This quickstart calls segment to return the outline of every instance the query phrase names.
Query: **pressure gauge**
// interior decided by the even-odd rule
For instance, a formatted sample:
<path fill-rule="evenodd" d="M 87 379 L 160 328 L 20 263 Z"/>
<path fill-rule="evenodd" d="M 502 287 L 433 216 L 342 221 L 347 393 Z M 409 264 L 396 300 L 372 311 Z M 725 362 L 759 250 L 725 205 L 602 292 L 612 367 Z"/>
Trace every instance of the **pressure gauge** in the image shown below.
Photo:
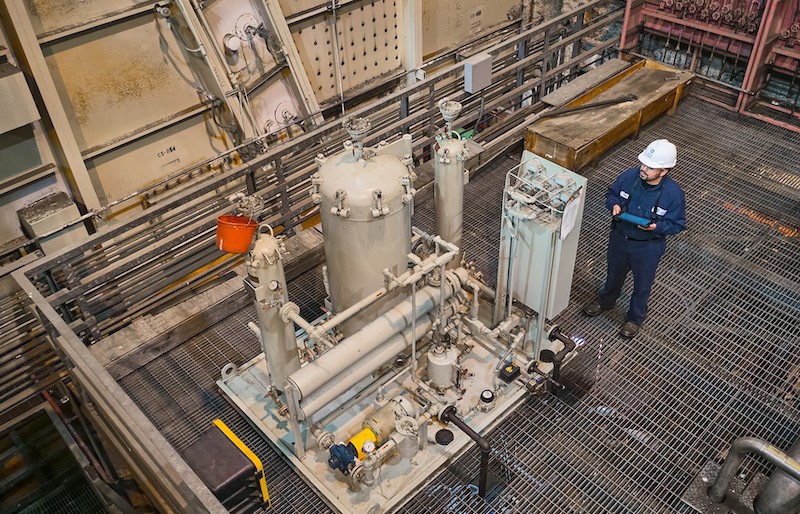
<path fill-rule="evenodd" d="M 275 280 L 273 280 L 269 282 L 268 286 L 271 291 L 276 291 L 279 287 L 279 282 Z"/>
<path fill-rule="evenodd" d="M 363 452 L 368 454 L 374 452 L 376 448 L 376 447 L 375 443 L 371 440 L 366 440 L 368 441 L 365 441 L 362 448 Z"/>

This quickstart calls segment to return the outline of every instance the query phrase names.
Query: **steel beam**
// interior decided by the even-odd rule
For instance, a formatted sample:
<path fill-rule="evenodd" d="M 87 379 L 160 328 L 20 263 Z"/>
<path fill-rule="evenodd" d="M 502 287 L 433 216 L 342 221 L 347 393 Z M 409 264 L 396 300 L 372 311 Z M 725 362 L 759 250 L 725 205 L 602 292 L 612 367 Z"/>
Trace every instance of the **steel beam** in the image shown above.
<path fill-rule="evenodd" d="M 23 63 L 35 81 L 54 131 L 62 163 L 67 172 L 73 195 L 89 210 L 99 210 L 103 208 L 80 151 L 78 144 L 41 48 L 36 34 L 22 0 L 3 0 L 0 6 L 5 17 L 10 21 L 8 29 L 13 31 L 16 41 L 14 46 L 15 54 Z"/>

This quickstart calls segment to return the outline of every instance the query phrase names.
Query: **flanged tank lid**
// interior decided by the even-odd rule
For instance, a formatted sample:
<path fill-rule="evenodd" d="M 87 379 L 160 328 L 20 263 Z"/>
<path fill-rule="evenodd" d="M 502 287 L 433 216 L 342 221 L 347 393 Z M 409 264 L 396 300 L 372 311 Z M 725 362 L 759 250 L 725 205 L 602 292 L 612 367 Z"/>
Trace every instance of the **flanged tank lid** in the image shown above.
<path fill-rule="evenodd" d="M 453 441 L 454 437 L 452 430 L 447 429 L 441 429 L 435 433 L 435 438 L 436 442 L 441 445 L 447 445 Z"/>
<path fill-rule="evenodd" d="M 481 392 L 480 396 L 480 400 L 485 403 L 490 403 L 494 400 L 495 396 L 493 392 L 490 390 L 486 389 Z"/>

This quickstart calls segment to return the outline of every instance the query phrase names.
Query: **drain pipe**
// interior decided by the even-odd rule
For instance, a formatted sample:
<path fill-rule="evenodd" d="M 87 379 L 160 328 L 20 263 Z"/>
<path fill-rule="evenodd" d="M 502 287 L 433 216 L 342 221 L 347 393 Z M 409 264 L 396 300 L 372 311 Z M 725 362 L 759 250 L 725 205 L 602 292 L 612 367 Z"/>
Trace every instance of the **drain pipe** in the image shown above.
<path fill-rule="evenodd" d="M 561 331 L 560 327 L 556 326 L 549 332 L 548 339 L 551 341 L 558 340 L 563 344 L 563 348 L 557 353 L 547 349 L 540 351 L 540 361 L 554 364 L 551 377 L 554 382 L 558 383 L 560 378 L 560 368 L 562 363 L 566 356 L 574 350 L 576 346 L 575 342 L 569 337 Z"/>
<path fill-rule="evenodd" d="M 488 475 L 488 465 L 491 448 L 487 440 L 478 434 L 473 430 L 457 415 L 455 407 L 451 405 L 446 408 L 439 416 L 440 421 L 451 422 L 477 443 L 481 451 L 481 456 L 480 471 L 478 483 L 478 493 L 481 498 L 485 498 Z"/>
<path fill-rule="evenodd" d="M 753 453 L 762 457 L 796 480 L 800 480 L 800 463 L 796 460 L 766 441 L 753 437 L 742 437 L 735 440 L 731 446 L 729 453 L 720 470 L 715 481 L 708 491 L 708 496 L 714 503 L 722 503 L 728 491 L 729 484 L 741 465 L 746 454 Z"/>

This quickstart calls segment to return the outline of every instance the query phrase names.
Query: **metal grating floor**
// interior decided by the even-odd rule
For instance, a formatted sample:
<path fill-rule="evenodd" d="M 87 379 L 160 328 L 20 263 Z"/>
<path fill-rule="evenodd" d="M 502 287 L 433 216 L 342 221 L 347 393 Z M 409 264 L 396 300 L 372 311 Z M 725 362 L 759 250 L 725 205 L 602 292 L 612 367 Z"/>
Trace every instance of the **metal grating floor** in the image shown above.
<path fill-rule="evenodd" d="M 571 513 L 694 512 L 679 497 L 708 460 L 720 461 L 733 438 L 748 435 L 759 436 L 786 450 L 800 435 L 800 205 L 795 185 L 800 167 L 800 136 L 689 98 L 673 117 L 663 117 L 644 129 L 638 142 L 622 142 L 585 173 L 589 186 L 570 307 L 557 320 L 568 332 L 585 340 L 581 353 L 561 376 L 571 389 L 556 399 L 531 398 L 488 436 L 495 449 L 491 465 L 497 482 L 486 501 L 478 498 L 469 483 L 478 475 L 478 452 L 473 449 L 451 465 L 399 511 L 406 513 L 537 512 Z M 123 379 L 120 383 L 176 448 L 182 451 L 208 429 L 213 418 L 222 418 L 265 461 L 274 512 L 329 512 L 326 506 L 221 397 L 214 385 L 220 367 L 229 362 L 244 362 L 258 352 L 258 342 L 245 325 L 256 317 L 252 309 L 244 310 Z M 659 272 L 646 325 L 639 336 L 629 342 L 616 336 L 628 298 L 607 314 L 590 320 L 579 313 L 604 279 L 608 217 L 601 202 L 606 186 L 623 167 L 631 166 L 644 143 L 665 136 L 679 147 L 679 166 L 672 174 L 686 191 L 689 229 L 671 241 Z M 505 171 L 518 162 L 517 153 L 500 158 L 467 186 L 465 229 L 466 254 L 494 282 L 501 193 Z M 303 307 L 306 318 L 316 317 L 323 292 L 318 271 L 298 278 L 289 285 L 291 298 Z M 418 197 L 415 223 L 430 229 L 432 201 Z M 748 459 L 749 475 L 771 469 Z"/>

